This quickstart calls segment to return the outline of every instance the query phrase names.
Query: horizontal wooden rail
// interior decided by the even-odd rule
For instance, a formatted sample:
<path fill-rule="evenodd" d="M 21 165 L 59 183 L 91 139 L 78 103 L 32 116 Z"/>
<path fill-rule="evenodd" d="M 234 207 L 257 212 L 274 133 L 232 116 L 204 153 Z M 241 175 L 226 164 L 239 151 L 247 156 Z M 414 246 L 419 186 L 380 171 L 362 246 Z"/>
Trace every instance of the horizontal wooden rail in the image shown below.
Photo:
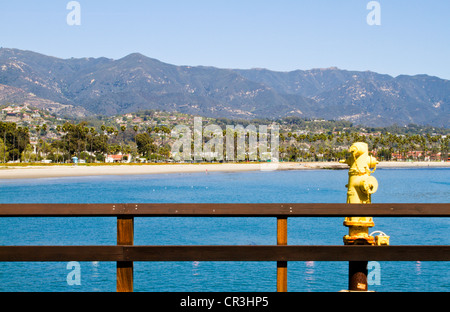
<path fill-rule="evenodd" d="M 0 217 L 22 217 L 85 216 L 116 216 L 127 215 L 131 216 L 176 217 L 204 216 L 213 217 L 276 217 L 280 216 L 289 217 L 332 217 L 355 216 L 391 217 L 450 217 L 450 203 L 382 203 L 366 205 L 362 204 L 316 203 L 247 203 L 240 204 L 216 203 L 151 203 L 89 204 L 62 204 L 44 203 L 36 204 L 0 204 Z"/>
<path fill-rule="evenodd" d="M 246 204 L 208 203 L 151 203 L 73 204 L 30 203 L 28 204 L 0 204 L 0 217 L 117 217 L 117 245 L 111 246 L 0 246 L 0 261 L 117 261 L 117 291 L 133 291 L 133 261 L 277 261 L 277 291 L 287 291 L 287 261 L 348 261 L 354 263 L 369 261 L 450 261 L 450 246 L 445 245 L 423 246 L 360 246 L 356 245 L 328 246 L 301 246 L 287 245 L 287 217 L 343 217 L 360 216 L 383 217 L 450 217 L 450 203 L 386 203 L 365 205 L 361 204 L 315 203 L 250 203 Z M 237 246 L 222 245 L 216 246 L 134 246 L 134 217 L 277 217 L 277 245 Z"/>
<path fill-rule="evenodd" d="M 187 246 L 139 246 L 129 245 L 117 246 L 0 246 L 0 261 L 373 261 L 450 261 L 450 246 L 443 245 L 425 246 L 361 246 L 355 245 L 329 246 L 265 245 L 249 246 L 229 245 L 205 246 L 201 245 Z"/>

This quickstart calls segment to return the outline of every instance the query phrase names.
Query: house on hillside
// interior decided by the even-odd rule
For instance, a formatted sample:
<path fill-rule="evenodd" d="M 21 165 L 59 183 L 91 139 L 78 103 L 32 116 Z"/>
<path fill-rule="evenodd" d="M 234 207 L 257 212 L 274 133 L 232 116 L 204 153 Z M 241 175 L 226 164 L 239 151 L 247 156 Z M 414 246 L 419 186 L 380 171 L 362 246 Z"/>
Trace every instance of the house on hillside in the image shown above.
<path fill-rule="evenodd" d="M 10 106 L 9 106 L 5 108 L 4 108 L 0 111 L 2 111 L 2 114 L 7 115 L 8 113 L 12 113 L 14 110 L 14 108 Z"/>
<path fill-rule="evenodd" d="M 24 112 L 22 117 L 24 122 L 25 121 L 31 121 L 32 119 L 30 115 L 31 114 L 25 113 Z"/>

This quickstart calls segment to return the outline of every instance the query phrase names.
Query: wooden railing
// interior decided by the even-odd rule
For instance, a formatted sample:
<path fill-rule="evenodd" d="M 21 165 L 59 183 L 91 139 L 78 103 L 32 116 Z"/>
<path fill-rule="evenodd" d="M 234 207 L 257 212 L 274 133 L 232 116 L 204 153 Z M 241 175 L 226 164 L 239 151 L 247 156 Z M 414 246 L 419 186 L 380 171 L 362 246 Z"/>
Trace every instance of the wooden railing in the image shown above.
<path fill-rule="evenodd" d="M 277 291 L 287 291 L 287 261 L 450 261 L 450 245 L 359 246 L 303 246 L 287 244 L 287 219 L 291 217 L 338 217 L 361 216 L 384 217 L 450 217 L 450 203 L 430 204 L 378 204 L 362 205 L 356 204 L 286 203 L 225 204 L 219 203 L 159 204 L 137 204 L 0 204 L 0 217 L 117 217 L 117 245 L 85 246 L 0 246 L 0 261 L 117 261 L 117 291 L 133 291 L 133 261 L 277 261 Z M 150 246 L 134 246 L 134 217 L 277 217 L 277 245 L 250 245 Z"/>

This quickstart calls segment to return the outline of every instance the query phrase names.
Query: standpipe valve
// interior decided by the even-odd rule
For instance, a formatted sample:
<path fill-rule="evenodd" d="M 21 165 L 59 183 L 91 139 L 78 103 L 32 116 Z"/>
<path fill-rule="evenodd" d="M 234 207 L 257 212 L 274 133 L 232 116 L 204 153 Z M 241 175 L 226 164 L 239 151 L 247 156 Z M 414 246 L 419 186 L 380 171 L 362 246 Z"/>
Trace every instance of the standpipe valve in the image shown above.
<path fill-rule="evenodd" d="M 378 162 L 373 156 L 369 155 L 367 143 L 361 142 L 357 142 L 352 144 L 349 150 L 350 156 L 345 160 L 339 162 L 348 164 L 350 166 L 348 174 L 349 176 L 347 187 L 347 203 L 371 204 L 371 195 L 377 191 L 378 185 L 376 178 L 370 175 L 375 171 Z M 372 217 L 346 217 L 343 225 L 349 227 L 349 234 L 344 236 L 344 244 L 349 245 L 374 245 L 380 242 L 388 242 L 389 236 L 379 240 L 368 234 L 368 228 L 373 227 L 374 223 Z"/>

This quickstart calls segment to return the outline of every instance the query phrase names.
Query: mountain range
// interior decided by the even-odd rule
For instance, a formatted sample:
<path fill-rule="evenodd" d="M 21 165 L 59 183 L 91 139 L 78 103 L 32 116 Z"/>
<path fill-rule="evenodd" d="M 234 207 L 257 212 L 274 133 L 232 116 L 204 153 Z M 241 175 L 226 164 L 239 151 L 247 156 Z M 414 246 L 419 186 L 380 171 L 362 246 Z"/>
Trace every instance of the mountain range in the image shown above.
<path fill-rule="evenodd" d="M 369 71 L 353 71 L 331 68 L 279 72 L 266 69 L 226 69 L 203 66 L 180 66 L 168 64 L 135 52 L 117 60 L 103 57 L 97 58 L 79 58 L 63 59 L 23 50 L 0 48 L 0 105 L 11 103 L 22 104 L 26 103 L 39 108 L 47 109 L 59 115 L 75 117 L 122 114 L 148 109 L 172 111 L 204 116 L 248 119 L 259 118 L 280 118 L 290 116 L 318 119 L 348 120 L 358 124 L 370 126 L 379 126 L 415 124 L 449 127 L 450 80 L 426 75 L 402 75 L 394 77 Z"/>

